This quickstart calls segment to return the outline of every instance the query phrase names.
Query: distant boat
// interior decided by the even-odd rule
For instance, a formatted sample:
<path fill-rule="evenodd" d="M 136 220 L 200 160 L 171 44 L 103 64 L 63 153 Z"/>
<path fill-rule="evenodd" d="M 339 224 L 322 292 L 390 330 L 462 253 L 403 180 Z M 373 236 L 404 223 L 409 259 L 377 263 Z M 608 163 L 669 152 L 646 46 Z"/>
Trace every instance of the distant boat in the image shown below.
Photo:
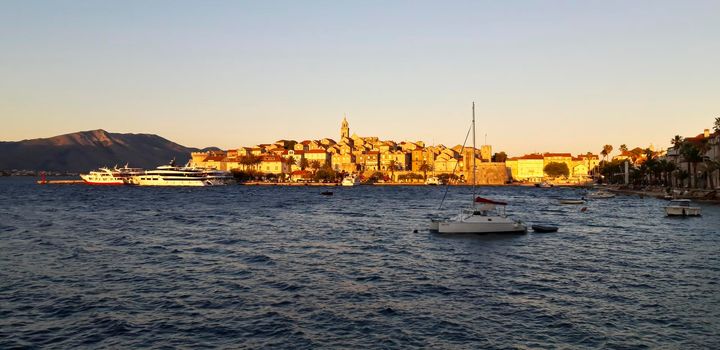
<path fill-rule="evenodd" d="M 566 198 L 564 199 L 560 199 L 559 202 L 561 204 L 569 204 L 573 205 L 584 204 L 586 200 L 582 199 Z"/>
<path fill-rule="evenodd" d="M 538 224 L 536 224 L 531 226 L 534 232 L 543 233 L 555 232 L 558 231 L 558 227 L 550 225 Z"/>
<path fill-rule="evenodd" d="M 589 193 L 587 196 L 592 199 L 605 199 L 614 198 L 615 194 L 603 190 L 599 190 L 599 191 Z"/>
<path fill-rule="evenodd" d="M 358 182 L 357 176 L 353 175 L 348 175 L 342 180 L 341 185 L 344 186 L 351 187 L 359 183 Z"/>
<path fill-rule="evenodd" d="M 545 188 L 549 188 L 554 186 L 546 181 L 542 181 L 544 182 L 534 184 L 536 187 Z"/>
<path fill-rule="evenodd" d="M 442 185 L 442 181 L 437 177 L 433 176 L 429 177 L 428 177 L 425 182 L 426 185 Z"/>
<path fill-rule="evenodd" d="M 527 233 L 527 227 L 521 222 L 507 217 L 505 211 L 505 207 L 507 203 L 495 201 L 475 196 L 476 185 L 475 176 L 475 158 L 473 155 L 473 169 L 472 173 L 473 193 L 473 201 L 470 209 L 461 209 L 458 214 L 449 218 L 431 219 L 429 229 L 432 232 L 445 233 Z M 475 105 L 473 101 L 472 116 L 473 148 L 475 150 Z"/>
<path fill-rule="evenodd" d="M 670 201 L 669 205 L 665 207 L 665 211 L 667 216 L 701 216 L 701 208 L 697 207 L 691 206 L 691 201 L 688 199 L 675 199 Z"/>

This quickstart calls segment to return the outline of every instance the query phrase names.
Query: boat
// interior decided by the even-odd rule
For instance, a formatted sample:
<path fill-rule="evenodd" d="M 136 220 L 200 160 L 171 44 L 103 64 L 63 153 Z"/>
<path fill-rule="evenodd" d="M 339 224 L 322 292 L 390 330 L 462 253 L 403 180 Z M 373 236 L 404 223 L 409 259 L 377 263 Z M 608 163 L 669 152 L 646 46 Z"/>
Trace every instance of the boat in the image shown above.
<path fill-rule="evenodd" d="M 541 188 L 549 188 L 554 186 L 546 181 L 544 181 L 540 183 L 536 183 L 535 186 Z"/>
<path fill-rule="evenodd" d="M 511 219 L 507 217 L 505 210 L 507 203 L 496 201 L 476 196 L 475 161 L 476 157 L 473 157 L 472 185 L 473 191 L 473 200 L 470 209 L 460 209 L 458 214 L 448 218 L 435 218 L 431 219 L 429 228 L 431 232 L 454 234 L 475 233 L 527 233 L 527 227 L 520 221 Z M 475 149 L 475 105 L 473 101 L 472 110 L 473 149 Z"/>
<path fill-rule="evenodd" d="M 92 185 L 124 185 L 125 183 L 124 179 L 119 172 L 106 167 L 102 167 L 98 169 L 91 171 L 87 174 L 80 174 L 81 179 L 87 184 Z"/>
<path fill-rule="evenodd" d="M 559 199 L 559 203 L 562 204 L 572 204 L 570 205 L 584 204 L 586 200 L 582 199 L 566 198 L 563 199 Z"/>
<path fill-rule="evenodd" d="M 330 196 L 334 195 L 333 194 L 333 192 L 331 191 L 325 191 L 321 192 L 321 195 Z"/>
<path fill-rule="evenodd" d="M 536 224 L 531 226 L 534 232 L 543 233 L 557 232 L 559 227 L 555 226 L 542 224 Z"/>
<path fill-rule="evenodd" d="M 174 160 L 167 165 L 162 165 L 153 170 L 148 170 L 141 174 L 135 175 L 131 177 L 130 183 L 134 185 L 143 186 L 216 186 L 227 185 L 231 182 L 229 173 L 187 166 L 180 167 L 176 165 Z"/>
<path fill-rule="evenodd" d="M 116 166 L 112 169 L 104 167 L 91 171 L 87 174 L 81 174 L 80 176 L 86 184 L 95 185 L 120 185 L 129 184 L 132 176 L 143 173 L 143 169 L 139 168 L 129 168 L 127 164 L 123 167 L 119 168 Z"/>
<path fill-rule="evenodd" d="M 429 177 L 428 177 L 425 182 L 426 185 L 434 185 L 432 186 L 442 185 L 442 181 L 437 177 L 433 176 Z"/>
<path fill-rule="evenodd" d="M 601 190 L 593 192 L 592 192 L 587 195 L 588 198 L 595 199 L 605 199 L 614 198 L 615 194 L 612 193 L 607 191 Z"/>
<path fill-rule="evenodd" d="M 341 185 L 344 186 L 350 187 L 355 185 L 359 183 L 356 175 L 348 175 L 342 180 Z"/>
<path fill-rule="evenodd" d="M 674 199 L 670 201 L 669 205 L 665 207 L 665 211 L 667 216 L 701 216 L 701 208 L 697 207 L 691 206 L 691 201 L 688 199 Z"/>

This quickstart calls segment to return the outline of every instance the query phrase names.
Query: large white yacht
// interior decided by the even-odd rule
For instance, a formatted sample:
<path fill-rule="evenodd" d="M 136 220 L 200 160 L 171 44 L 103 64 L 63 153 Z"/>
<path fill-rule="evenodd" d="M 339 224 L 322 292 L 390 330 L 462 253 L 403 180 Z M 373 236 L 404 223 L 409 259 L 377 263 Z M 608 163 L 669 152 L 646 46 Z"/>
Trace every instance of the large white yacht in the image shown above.
<path fill-rule="evenodd" d="M 204 169 L 186 166 L 182 167 L 176 166 L 174 160 L 168 165 L 162 165 L 153 170 L 146 171 L 142 174 L 132 176 L 131 183 L 135 185 L 144 186 L 214 186 L 230 184 L 232 177 L 228 172 Z"/>

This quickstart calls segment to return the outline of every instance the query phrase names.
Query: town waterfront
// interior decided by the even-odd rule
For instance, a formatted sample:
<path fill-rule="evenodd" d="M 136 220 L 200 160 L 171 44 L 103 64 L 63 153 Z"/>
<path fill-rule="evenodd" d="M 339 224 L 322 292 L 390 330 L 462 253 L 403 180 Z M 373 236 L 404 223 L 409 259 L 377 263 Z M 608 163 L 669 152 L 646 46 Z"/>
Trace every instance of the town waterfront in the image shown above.
<path fill-rule="evenodd" d="M 582 195 L 582 190 L 573 188 L 485 187 L 478 189 L 483 196 L 509 202 L 508 213 L 528 223 L 558 223 L 560 233 L 497 236 L 443 236 L 426 233 L 428 215 L 434 212 L 446 188 L 442 187 L 369 186 L 332 189 L 334 196 L 320 196 L 321 187 L 238 186 L 202 188 L 166 188 L 67 186 L 37 186 L 32 178 L 3 178 L 0 187 L 0 349 L 25 346 L 55 348 L 223 347 L 272 348 L 505 348 L 509 347 L 548 348 L 711 348 L 720 342 L 720 206 L 702 203 L 702 218 L 666 219 L 661 199 L 626 196 L 589 202 L 585 207 L 556 205 L 556 198 Z M 450 187 L 445 207 L 448 213 L 470 201 L 467 187 Z"/>

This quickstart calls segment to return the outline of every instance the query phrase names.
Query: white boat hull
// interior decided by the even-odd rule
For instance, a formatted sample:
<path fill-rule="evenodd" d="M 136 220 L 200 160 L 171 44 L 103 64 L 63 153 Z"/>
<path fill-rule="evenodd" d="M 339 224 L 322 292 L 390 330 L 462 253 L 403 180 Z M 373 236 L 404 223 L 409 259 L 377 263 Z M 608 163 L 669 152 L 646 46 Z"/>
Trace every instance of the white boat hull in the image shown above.
<path fill-rule="evenodd" d="M 669 216 L 701 216 L 701 208 L 697 207 L 691 207 L 673 206 L 665 207 L 666 215 Z"/>
<path fill-rule="evenodd" d="M 493 222 L 489 222 L 480 224 L 473 222 L 439 222 L 437 232 L 442 233 L 524 233 L 528 230 L 524 225 L 519 223 Z"/>
<path fill-rule="evenodd" d="M 155 176 L 143 175 L 134 177 L 132 183 L 136 185 L 143 186 L 189 186 L 193 187 L 212 186 L 214 185 L 213 182 L 204 178 L 167 178 L 160 176 Z"/>

